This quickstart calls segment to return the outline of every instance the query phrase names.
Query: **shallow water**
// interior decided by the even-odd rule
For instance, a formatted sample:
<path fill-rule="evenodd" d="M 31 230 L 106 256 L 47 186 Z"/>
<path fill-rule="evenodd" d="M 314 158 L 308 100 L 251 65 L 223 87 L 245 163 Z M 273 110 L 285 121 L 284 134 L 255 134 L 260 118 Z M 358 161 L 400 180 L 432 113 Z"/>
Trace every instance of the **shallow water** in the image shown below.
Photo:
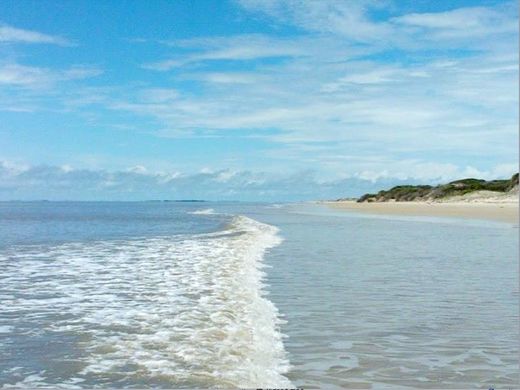
<path fill-rule="evenodd" d="M 51 386 L 76 387 L 208 387 L 301 386 L 307 388 L 383 388 L 408 386 L 412 388 L 467 388 L 512 387 L 518 383 L 518 229 L 508 224 L 428 218 L 385 218 L 336 212 L 318 205 L 214 204 L 144 203 L 0 203 L 0 385 L 23 387 Z"/>
<path fill-rule="evenodd" d="M 292 368 L 288 376 L 297 386 L 331 388 L 388 388 L 394 385 L 415 388 L 506 388 L 518 385 L 519 328 L 518 305 L 518 229 L 511 225 L 476 221 L 463 221 L 429 218 L 380 218 L 335 212 L 320 207 L 308 205 L 289 208 L 288 214 L 275 221 L 285 239 L 284 245 L 274 248 L 268 257 L 268 263 L 274 267 L 267 281 L 270 285 L 271 298 L 288 322 L 281 328 L 289 337 L 285 342 Z"/>

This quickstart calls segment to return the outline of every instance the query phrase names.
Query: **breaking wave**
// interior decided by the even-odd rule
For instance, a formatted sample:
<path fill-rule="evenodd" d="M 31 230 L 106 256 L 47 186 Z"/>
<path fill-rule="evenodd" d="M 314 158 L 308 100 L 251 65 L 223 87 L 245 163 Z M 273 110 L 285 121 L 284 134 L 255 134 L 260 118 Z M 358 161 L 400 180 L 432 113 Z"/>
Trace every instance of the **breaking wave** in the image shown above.
<path fill-rule="evenodd" d="M 212 215 L 216 214 L 214 209 L 210 208 L 206 208 L 208 209 L 203 209 L 192 211 L 194 212 L 189 212 L 189 214 L 198 215 Z"/>
<path fill-rule="evenodd" d="M 18 318 L 13 330 L 6 328 L 8 337 L 17 333 L 17 326 L 34 326 L 40 333 L 65 340 L 64 335 L 75 335 L 69 349 L 81 351 L 77 360 L 58 375 L 53 375 L 51 370 L 27 371 L 18 375 L 17 386 L 57 385 L 68 387 L 81 387 L 104 384 L 180 387 L 290 387 L 292 383 L 284 376 L 289 367 L 279 328 L 282 321 L 275 306 L 265 297 L 262 266 L 264 252 L 282 242 L 276 228 L 239 215 L 223 231 L 187 236 L 65 244 L 52 247 L 37 246 L 12 248 L 0 254 L 0 265 L 3 270 L 3 288 L 11 293 L 2 295 L 4 318 Z M 23 297 L 16 294 L 23 291 Z"/>

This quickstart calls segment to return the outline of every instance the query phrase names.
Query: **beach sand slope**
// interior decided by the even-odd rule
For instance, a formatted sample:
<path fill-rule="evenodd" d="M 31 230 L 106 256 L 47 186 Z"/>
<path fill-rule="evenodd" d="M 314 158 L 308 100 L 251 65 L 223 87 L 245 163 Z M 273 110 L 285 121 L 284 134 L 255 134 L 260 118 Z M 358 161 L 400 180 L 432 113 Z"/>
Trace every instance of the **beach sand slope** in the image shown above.
<path fill-rule="evenodd" d="M 512 223 L 519 223 L 519 207 L 518 190 L 504 194 L 487 191 L 481 191 L 461 196 L 451 198 L 447 198 L 440 201 L 380 202 L 368 202 L 358 203 L 352 200 L 346 201 L 333 201 L 324 203 L 331 207 L 336 209 L 363 213 L 383 215 L 424 216 L 481 219 Z"/>

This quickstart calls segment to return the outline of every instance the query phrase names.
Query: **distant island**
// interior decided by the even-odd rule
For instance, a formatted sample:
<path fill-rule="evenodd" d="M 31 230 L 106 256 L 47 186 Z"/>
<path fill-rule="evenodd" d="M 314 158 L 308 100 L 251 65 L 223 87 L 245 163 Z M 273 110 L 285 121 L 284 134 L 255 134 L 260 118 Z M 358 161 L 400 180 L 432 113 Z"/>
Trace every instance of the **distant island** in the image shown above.
<path fill-rule="evenodd" d="M 388 190 L 382 190 L 375 194 L 367 193 L 357 199 L 357 203 L 370 202 L 382 202 L 395 201 L 399 202 L 418 201 L 440 201 L 444 199 L 456 197 L 468 198 L 472 194 L 480 196 L 505 195 L 509 194 L 513 195 L 518 193 L 519 174 L 515 173 L 510 179 L 489 181 L 472 178 L 458 180 L 445 184 L 441 184 L 436 186 L 424 185 L 402 185 L 396 186 Z"/>
<path fill-rule="evenodd" d="M 190 199 L 183 199 L 173 200 L 167 199 L 161 200 L 157 200 L 151 199 L 153 200 L 149 200 L 146 202 L 171 202 L 190 203 L 202 203 L 207 202 L 206 200 Z"/>

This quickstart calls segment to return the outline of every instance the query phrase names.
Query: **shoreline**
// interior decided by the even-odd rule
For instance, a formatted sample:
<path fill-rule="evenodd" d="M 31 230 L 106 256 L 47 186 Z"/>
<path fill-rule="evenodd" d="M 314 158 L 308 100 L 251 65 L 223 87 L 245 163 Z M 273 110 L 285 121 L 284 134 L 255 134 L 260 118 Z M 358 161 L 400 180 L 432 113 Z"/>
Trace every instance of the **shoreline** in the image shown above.
<path fill-rule="evenodd" d="M 353 200 L 346 200 L 344 201 L 324 201 L 319 203 L 338 210 L 357 212 L 366 214 L 387 215 L 416 216 L 443 217 L 479 219 L 519 224 L 519 206 L 518 202 L 502 202 L 498 203 L 484 202 L 423 202 L 419 201 L 399 202 L 368 202 L 358 203 Z"/>

